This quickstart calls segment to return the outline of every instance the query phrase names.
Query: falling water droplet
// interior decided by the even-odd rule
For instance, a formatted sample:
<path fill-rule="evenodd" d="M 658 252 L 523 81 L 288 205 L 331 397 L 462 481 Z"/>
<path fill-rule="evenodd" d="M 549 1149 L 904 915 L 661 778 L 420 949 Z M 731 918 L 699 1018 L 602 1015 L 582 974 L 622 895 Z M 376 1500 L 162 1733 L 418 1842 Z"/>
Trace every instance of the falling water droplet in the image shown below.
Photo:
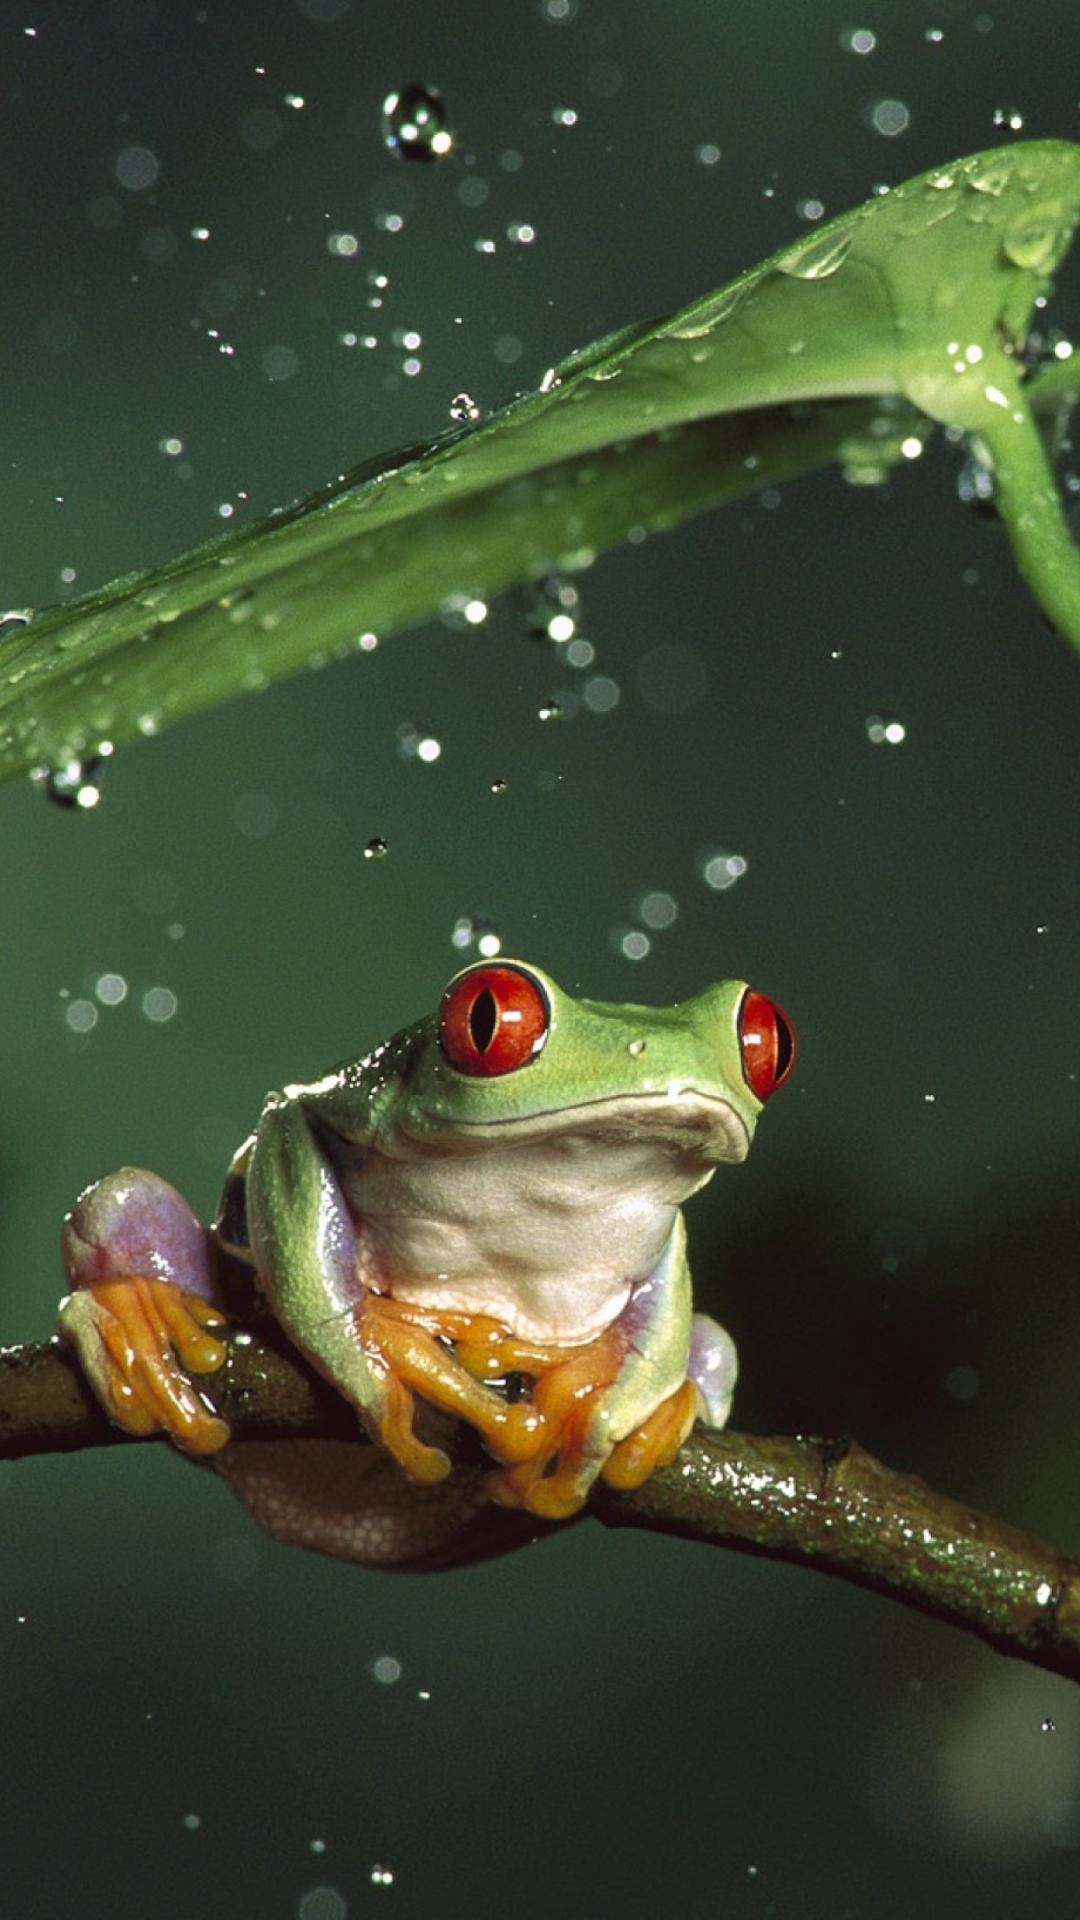
<path fill-rule="evenodd" d="M 540 641 L 549 640 L 561 646 L 574 639 L 580 614 L 580 597 L 576 587 L 563 576 L 550 575 L 525 589 L 526 622 L 531 637 Z"/>
<path fill-rule="evenodd" d="M 874 745 L 887 744 L 895 746 L 903 743 L 906 738 L 906 726 L 897 719 L 870 713 L 866 718 L 864 723 L 866 735 L 869 741 Z"/>
<path fill-rule="evenodd" d="M 364 847 L 364 858 L 370 860 L 380 860 L 386 857 L 389 851 L 388 843 L 384 838 L 376 836 L 369 840 Z"/>
<path fill-rule="evenodd" d="M 452 151 L 453 137 L 448 127 L 444 100 L 438 89 L 415 82 L 388 95 L 384 101 L 382 112 L 382 135 L 387 147 L 404 160 L 432 163 L 447 156 Z"/>
<path fill-rule="evenodd" d="M 484 915 L 471 914 L 458 917 L 451 934 L 451 942 L 455 949 L 464 953 L 475 951 L 483 958 L 492 958 L 502 951 L 502 938 L 495 924 Z"/>
<path fill-rule="evenodd" d="M 442 753 L 442 744 L 431 730 L 408 721 L 402 721 L 397 727 L 397 753 L 402 759 L 417 760 L 425 764 L 432 764 L 440 758 Z"/>
<path fill-rule="evenodd" d="M 452 420 L 456 422 L 465 422 L 478 420 L 481 416 L 481 409 L 477 402 L 466 391 L 456 395 L 450 403 L 450 415 Z"/>
<path fill-rule="evenodd" d="M 102 740 L 96 752 L 82 757 L 74 755 L 53 767 L 44 765 L 33 768 L 30 778 L 54 804 L 67 809 L 91 810 L 101 803 L 100 776 L 104 763 L 114 750 L 111 742 Z"/>
<path fill-rule="evenodd" d="M 1017 133 L 1022 132 L 1024 125 L 1024 118 L 1022 113 L 1018 108 L 1002 106 L 996 109 L 993 114 L 993 126 Z"/>
<path fill-rule="evenodd" d="M 972 453 L 965 461 L 957 477 L 957 491 L 959 499 L 978 513 L 990 518 L 998 518 L 995 502 L 995 482 L 993 473 L 983 460 Z"/>

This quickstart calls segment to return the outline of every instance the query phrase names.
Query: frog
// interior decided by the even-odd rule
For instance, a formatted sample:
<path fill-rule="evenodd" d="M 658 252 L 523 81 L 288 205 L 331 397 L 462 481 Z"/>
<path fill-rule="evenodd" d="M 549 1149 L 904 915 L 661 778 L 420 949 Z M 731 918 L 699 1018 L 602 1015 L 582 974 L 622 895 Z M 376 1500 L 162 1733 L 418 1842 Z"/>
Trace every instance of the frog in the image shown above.
<path fill-rule="evenodd" d="M 791 1074 L 795 1035 L 780 1007 L 742 980 L 722 980 L 667 1008 L 576 999 L 533 963 L 501 957 L 469 965 L 449 981 L 436 1011 L 318 1079 L 272 1092 L 228 1169 L 214 1226 L 205 1227 L 176 1187 L 151 1171 L 125 1167 L 87 1187 L 64 1220 L 61 1251 L 67 1286 L 58 1325 L 109 1418 L 131 1434 L 164 1433 L 184 1455 L 215 1468 L 263 1528 L 277 1538 L 367 1566 L 447 1565 L 501 1551 L 498 1512 L 533 1531 L 580 1516 L 596 1483 L 627 1492 L 674 1459 L 696 1421 L 720 1429 L 728 1419 L 738 1369 L 734 1342 L 718 1322 L 693 1308 L 683 1204 L 724 1164 L 745 1160 L 764 1104 Z M 355 1439 L 234 1439 L 206 1388 L 222 1363 L 238 1281 L 359 1416 Z M 476 1436 L 477 1462 L 451 1470 L 453 1443 L 463 1427 Z M 477 1552 L 453 1544 L 471 1531 Z"/>

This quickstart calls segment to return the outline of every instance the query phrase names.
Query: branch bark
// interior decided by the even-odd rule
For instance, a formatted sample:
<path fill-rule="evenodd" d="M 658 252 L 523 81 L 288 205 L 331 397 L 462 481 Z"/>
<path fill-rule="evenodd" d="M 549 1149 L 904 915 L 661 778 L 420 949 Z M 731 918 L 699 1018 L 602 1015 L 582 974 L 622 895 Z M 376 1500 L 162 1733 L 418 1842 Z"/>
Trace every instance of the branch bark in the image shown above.
<path fill-rule="evenodd" d="M 675 1462 L 632 1493 L 596 1488 L 589 1512 L 608 1527 L 636 1527 L 810 1567 L 892 1598 L 975 1635 L 999 1651 L 1080 1682 L 1080 1562 L 875 1460 L 853 1441 L 699 1432 L 694 1432 Z M 255 1332 L 230 1329 L 224 1368 L 199 1385 L 239 1438 L 350 1438 L 368 1445 L 352 1409 L 289 1348 L 276 1328 L 260 1325 Z M 0 1350 L 0 1460 L 135 1441 L 111 1425 L 96 1404 L 69 1349 L 57 1339 Z"/>

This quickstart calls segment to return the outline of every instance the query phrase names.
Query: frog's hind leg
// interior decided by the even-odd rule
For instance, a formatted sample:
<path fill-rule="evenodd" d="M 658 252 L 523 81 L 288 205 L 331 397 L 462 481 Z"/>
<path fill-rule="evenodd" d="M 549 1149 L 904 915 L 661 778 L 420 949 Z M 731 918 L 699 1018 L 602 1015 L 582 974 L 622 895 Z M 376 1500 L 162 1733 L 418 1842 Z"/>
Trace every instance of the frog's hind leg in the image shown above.
<path fill-rule="evenodd" d="M 601 1473 L 604 1482 L 616 1489 L 629 1490 L 643 1485 L 657 1467 L 669 1465 L 690 1433 L 698 1414 L 698 1393 L 694 1382 L 688 1379 L 678 1388 L 631 1434 L 616 1444 Z"/>
<path fill-rule="evenodd" d="M 135 1435 L 164 1430 L 182 1450 L 199 1455 L 217 1451 L 229 1438 L 229 1427 L 206 1404 L 187 1375 L 213 1372 L 223 1363 L 227 1351 L 215 1331 L 226 1323 L 215 1302 L 212 1253 L 208 1234 L 176 1189 L 149 1172 L 125 1168 L 86 1190 L 66 1219 L 62 1241 L 63 1264 L 72 1291 L 60 1304 L 59 1333 L 73 1347 L 101 1405 L 114 1422 Z"/>

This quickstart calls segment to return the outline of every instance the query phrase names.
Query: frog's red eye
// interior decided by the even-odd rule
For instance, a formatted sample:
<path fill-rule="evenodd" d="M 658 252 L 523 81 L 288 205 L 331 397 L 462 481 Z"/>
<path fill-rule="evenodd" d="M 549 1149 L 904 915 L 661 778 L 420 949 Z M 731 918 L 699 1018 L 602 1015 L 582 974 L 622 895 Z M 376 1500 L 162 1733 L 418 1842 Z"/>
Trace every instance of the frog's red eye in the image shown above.
<path fill-rule="evenodd" d="M 455 980 L 444 995 L 439 1016 L 439 1040 L 446 1058 L 459 1072 L 476 1077 L 491 1077 L 512 1072 L 531 1061 L 544 1045 L 549 1031 L 550 1011 L 546 996 L 533 976 L 514 966 L 483 964 Z"/>
<path fill-rule="evenodd" d="M 765 996 L 749 988 L 743 996 L 738 1016 L 738 1031 L 741 1049 L 743 1074 L 748 1086 L 758 1100 L 765 1101 L 787 1078 L 794 1063 L 796 1048 L 794 1031 L 782 1010 Z"/>

